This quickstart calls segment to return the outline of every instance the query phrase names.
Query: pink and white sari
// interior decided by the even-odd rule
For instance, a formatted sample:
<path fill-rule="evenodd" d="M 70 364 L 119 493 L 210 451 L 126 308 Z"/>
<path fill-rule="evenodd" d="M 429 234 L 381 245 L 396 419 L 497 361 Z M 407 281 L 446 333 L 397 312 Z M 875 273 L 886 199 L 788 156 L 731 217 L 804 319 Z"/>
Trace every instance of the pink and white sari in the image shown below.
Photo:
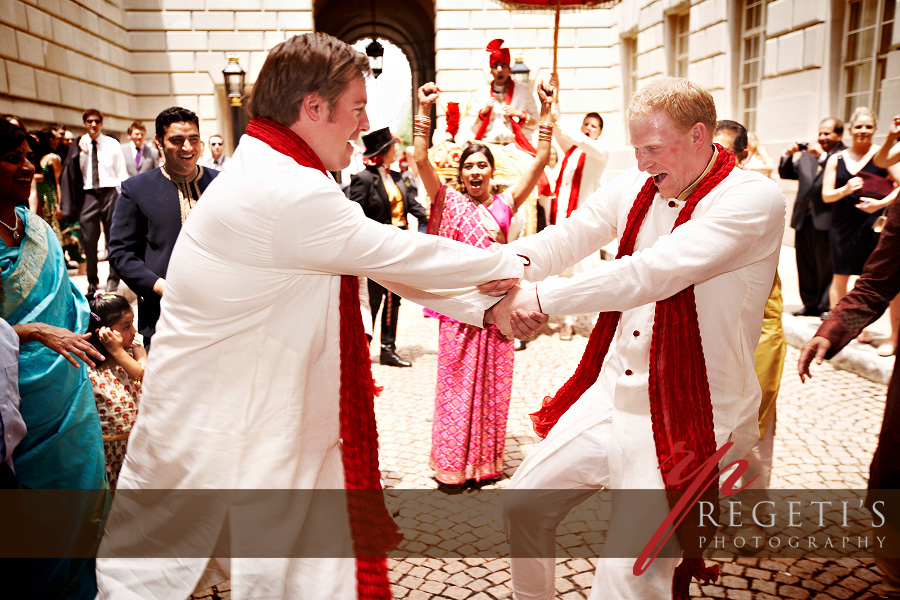
<path fill-rule="evenodd" d="M 430 464 L 438 481 L 447 484 L 462 484 L 471 479 L 478 481 L 498 476 L 503 472 L 505 437 L 513 374 L 514 346 L 493 325 L 486 329 L 471 326 L 435 313 L 429 313 L 440 319 L 437 384 Z M 495 195 L 490 207 L 474 203 L 466 196 L 447 186 L 442 186 L 432 207 L 427 232 L 485 249 L 495 243 L 505 243 L 512 211 L 512 200 L 507 194 Z"/>

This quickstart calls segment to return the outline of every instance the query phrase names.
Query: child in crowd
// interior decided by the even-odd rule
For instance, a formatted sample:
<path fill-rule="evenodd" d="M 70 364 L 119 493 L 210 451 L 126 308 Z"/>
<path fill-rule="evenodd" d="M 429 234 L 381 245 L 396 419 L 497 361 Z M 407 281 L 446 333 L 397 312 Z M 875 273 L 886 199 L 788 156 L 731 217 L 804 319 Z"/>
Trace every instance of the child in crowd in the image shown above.
<path fill-rule="evenodd" d="M 88 368 L 101 423 L 106 460 L 106 466 L 110 489 L 114 490 L 120 469 L 123 463 L 129 434 L 136 419 L 140 394 L 140 386 L 147 360 L 147 354 L 143 347 L 135 341 L 134 313 L 128 301 L 117 294 L 97 292 L 89 300 L 91 311 L 89 330 L 92 335 L 89 341 L 107 358 L 95 368 Z"/>

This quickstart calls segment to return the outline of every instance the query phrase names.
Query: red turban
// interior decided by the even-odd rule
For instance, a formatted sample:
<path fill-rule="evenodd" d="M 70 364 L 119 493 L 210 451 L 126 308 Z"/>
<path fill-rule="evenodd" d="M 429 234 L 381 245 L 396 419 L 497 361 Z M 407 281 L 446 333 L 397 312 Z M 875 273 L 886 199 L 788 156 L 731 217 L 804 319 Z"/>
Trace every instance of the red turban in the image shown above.
<path fill-rule="evenodd" d="M 501 47 L 503 44 L 504 40 L 500 39 L 494 39 L 487 45 L 486 50 L 490 53 L 489 58 L 489 66 L 491 67 L 498 62 L 510 66 L 511 64 L 511 56 L 509 50 Z"/>

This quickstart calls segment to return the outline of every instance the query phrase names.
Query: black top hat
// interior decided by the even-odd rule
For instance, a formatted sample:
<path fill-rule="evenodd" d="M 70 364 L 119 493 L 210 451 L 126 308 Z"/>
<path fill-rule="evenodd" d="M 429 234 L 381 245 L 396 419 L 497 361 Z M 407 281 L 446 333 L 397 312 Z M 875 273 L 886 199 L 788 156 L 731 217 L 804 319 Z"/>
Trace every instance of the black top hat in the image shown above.
<path fill-rule="evenodd" d="M 390 133 L 389 128 L 383 128 L 361 136 L 366 148 L 363 157 L 370 158 L 383 152 L 391 145 L 400 141 L 399 138 L 395 137 Z"/>

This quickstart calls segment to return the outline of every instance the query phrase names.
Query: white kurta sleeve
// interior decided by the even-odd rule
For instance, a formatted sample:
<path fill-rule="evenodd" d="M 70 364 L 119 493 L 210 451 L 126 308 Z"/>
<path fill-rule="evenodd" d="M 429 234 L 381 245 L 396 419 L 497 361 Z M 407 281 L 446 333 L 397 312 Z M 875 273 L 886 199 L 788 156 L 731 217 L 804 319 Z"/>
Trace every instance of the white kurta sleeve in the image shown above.
<path fill-rule="evenodd" d="M 335 185 L 323 185 L 321 190 L 315 189 L 304 195 L 301 210 L 295 205 L 277 218 L 273 238 L 274 256 L 278 267 L 320 271 L 324 273 L 356 275 L 371 278 L 404 297 L 460 321 L 479 326 L 483 324 L 484 311 L 498 301 L 473 289 L 475 285 L 498 279 L 523 277 L 523 260 L 510 252 L 493 253 L 444 238 L 407 231 L 366 218 L 360 206 L 346 199 Z"/>
<path fill-rule="evenodd" d="M 526 256 L 530 263 L 525 270 L 525 278 L 530 281 L 540 281 L 550 276 L 562 274 L 565 270 L 595 252 L 608 243 L 617 238 L 618 197 L 627 191 L 631 178 L 624 176 L 616 179 L 609 185 L 602 188 L 591 197 L 591 201 L 586 203 L 570 217 L 557 224 L 546 228 L 537 234 L 520 238 L 505 246 L 519 255 Z"/>
<path fill-rule="evenodd" d="M 557 127 L 554 131 L 555 137 L 561 148 L 566 152 L 572 145 L 576 146 L 586 154 L 588 158 L 600 162 L 600 170 L 605 169 L 609 153 L 605 143 L 601 142 L 599 139 L 594 140 L 584 134 L 579 130 L 574 130 L 570 128 Z"/>
<path fill-rule="evenodd" d="M 690 285 L 702 283 L 714 277 L 763 260 L 778 251 L 783 233 L 784 219 L 784 198 L 777 186 L 769 180 L 758 178 L 732 186 L 713 201 L 709 209 L 632 255 L 604 263 L 594 270 L 572 279 L 562 279 L 538 284 L 538 292 L 543 310 L 549 314 L 577 314 L 607 311 L 624 311 L 669 297 Z M 604 203 L 600 202 L 586 210 L 578 210 L 577 216 L 584 212 L 587 219 L 569 218 L 564 225 L 571 224 L 576 240 L 588 237 L 583 230 L 598 220 L 597 213 L 603 210 Z M 555 267 L 562 259 L 561 255 L 550 260 Z M 531 253 L 532 261 L 541 260 L 544 256 Z M 563 243 L 555 240 L 554 249 Z"/>
<path fill-rule="evenodd" d="M 362 316 L 364 332 L 371 339 L 373 335 L 374 326 L 371 312 L 370 297 L 368 287 L 368 280 L 364 277 L 359 277 L 359 292 L 360 308 Z"/>

